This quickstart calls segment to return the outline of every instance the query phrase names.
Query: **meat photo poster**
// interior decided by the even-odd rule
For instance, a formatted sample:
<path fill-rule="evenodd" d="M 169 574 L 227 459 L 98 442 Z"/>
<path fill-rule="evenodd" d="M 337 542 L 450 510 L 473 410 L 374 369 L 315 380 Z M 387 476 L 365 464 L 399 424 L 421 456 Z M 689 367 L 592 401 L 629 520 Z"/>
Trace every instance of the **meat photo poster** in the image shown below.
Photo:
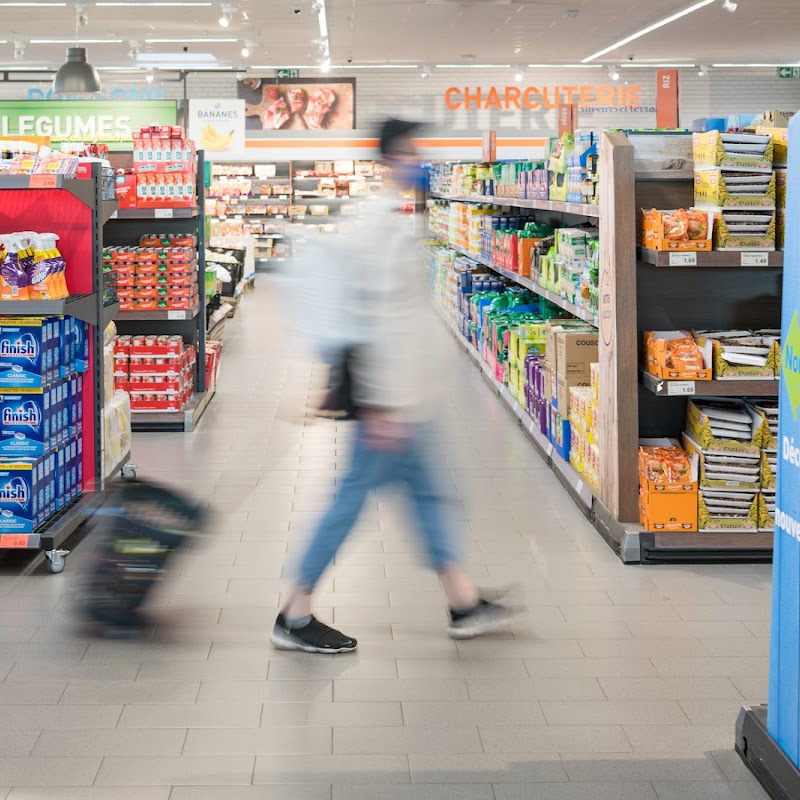
<path fill-rule="evenodd" d="M 297 78 L 282 79 L 249 77 L 238 81 L 238 98 L 245 101 L 246 128 L 250 130 L 350 130 L 355 129 L 355 79 Z"/>

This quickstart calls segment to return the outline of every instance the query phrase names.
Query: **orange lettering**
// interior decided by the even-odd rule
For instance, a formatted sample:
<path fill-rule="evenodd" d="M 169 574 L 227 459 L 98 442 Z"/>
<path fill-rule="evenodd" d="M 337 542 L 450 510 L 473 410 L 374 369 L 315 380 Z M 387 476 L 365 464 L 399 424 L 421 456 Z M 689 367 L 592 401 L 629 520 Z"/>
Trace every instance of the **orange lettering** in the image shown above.
<path fill-rule="evenodd" d="M 625 97 L 625 92 L 626 88 L 623 84 L 623 86 L 617 86 L 617 97 L 616 106 L 617 108 L 624 107 Z"/>
<path fill-rule="evenodd" d="M 484 108 L 488 110 L 489 108 L 494 107 L 501 111 L 502 107 L 502 104 L 496 87 L 492 86 L 489 91 L 485 103 Z"/>
<path fill-rule="evenodd" d="M 537 100 L 533 100 L 532 97 L 539 94 L 538 88 L 534 87 L 527 87 L 523 95 L 523 103 L 526 109 L 533 110 L 538 110 L 542 104 Z"/>
<path fill-rule="evenodd" d="M 476 109 L 480 109 L 482 100 L 482 91 L 480 87 L 476 89 L 475 93 L 471 94 L 468 86 L 464 91 L 464 103 L 466 108 L 470 109 L 470 104 L 474 102 Z"/>
<path fill-rule="evenodd" d="M 456 110 L 460 108 L 462 104 L 460 98 L 461 92 L 458 88 L 450 87 L 445 91 L 445 102 L 447 109 Z M 460 99 L 453 100 L 454 96 L 458 96 Z"/>
<path fill-rule="evenodd" d="M 641 86 L 628 86 L 626 89 L 626 106 L 631 107 L 637 107 L 641 105 Z"/>
<path fill-rule="evenodd" d="M 549 90 L 545 88 L 542 90 L 543 104 L 546 109 L 551 109 L 556 108 L 559 104 L 559 87 L 556 87 L 552 90 L 555 98 L 551 101 L 549 98 Z"/>
<path fill-rule="evenodd" d="M 597 106 L 595 87 L 583 86 L 580 90 L 580 94 L 579 105 L 583 108 L 593 108 Z"/>
<path fill-rule="evenodd" d="M 505 87 L 505 109 L 507 110 L 511 107 L 512 103 L 517 110 L 521 108 L 520 102 L 521 92 L 520 88 L 512 86 Z"/>
<path fill-rule="evenodd" d="M 597 87 L 597 105 L 601 107 L 606 106 L 614 106 L 615 87 L 606 85 Z"/>
<path fill-rule="evenodd" d="M 566 93 L 567 97 L 566 102 L 568 104 L 574 104 L 574 95 L 579 91 L 578 87 L 572 86 L 566 86 L 561 89 L 562 92 Z"/>

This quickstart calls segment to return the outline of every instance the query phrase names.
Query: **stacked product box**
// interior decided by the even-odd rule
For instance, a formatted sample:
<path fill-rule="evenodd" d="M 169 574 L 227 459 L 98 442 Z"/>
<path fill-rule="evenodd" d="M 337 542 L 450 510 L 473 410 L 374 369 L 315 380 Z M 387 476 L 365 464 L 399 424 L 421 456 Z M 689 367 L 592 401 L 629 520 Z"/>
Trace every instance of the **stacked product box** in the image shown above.
<path fill-rule="evenodd" d="M 599 437 L 599 401 L 600 397 L 599 376 L 599 363 L 591 363 L 590 368 L 590 386 L 572 386 L 569 390 L 569 417 L 571 438 L 570 461 L 573 466 L 587 481 L 595 493 L 599 493 L 600 460 Z"/>
<path fill-rule="evenodd" d="M 577 130 L 574 135 L 574 145 L 572 150 L 567 153 L 567 201 L 572 203 L 589 204 L 599 204 L 599 167 L 598 140 L 597 135 L 590 131 L 583 131 Z"/>
<path fill-rule="evenodd" d="M 687 452 L 697 458 L 699 469 L 698 530 L 748 532 L 774 528 L 775 489 L 774 470 L 777 460 L 777 402 L 750 403 L 740 400 L 689 400 L 683 442 Z"/>
<path fill-rule="evenodd" d="M 205 366 L 206 390 L 208 392 L 213 390 L 219 377 L 219 373 L 223 343 L 217 340 L 207 341 L 206 350 L 206 362 Z"/>
<path fill-rule="evenodd" d="M 80 494 L 83 483 L 82 462 L 83 432 L 83 373 L 88 367 L 89 356 L 86 324 L 76 318 L 60 317 L 4 317 L 0 326 L 0 531 L 27 533 L 33 531 Z"/>
<path fill-rule="evenodd" d="M 639 498 L 640 522 L 645 530 L 655 532 L 688 532 L 697 530 L 698 514 L 698 475 L 697 456 L 683 449 L 677 439 L 640 439 L 639 456 Z"/>
<path fill-rule="evenodd" d="M 148 126 L 133 134 L 133 169 L 118 170 L 116 180 L 116 193 L 121 208 L 168 208 L 191 207 L 196 205 L 197 164 L 195 143 L 185 137 L 183 128 L 179 126 Z"/>
<path fill-rule="evenodd" d="M 528 409 L 529 396 L 528 381 L 529 357 L 540 357 L 544 355 L 546 337 L 546 326 L 544 322 L 522 324 L 510 329 L 507 334 L 507 362 L 506 379 L 510 393 L 519 404 Z"/>
<path fill-rule="evenodd" d="M 782 114 L 767 114 L 762 124 L 756 127 L 756 134 L 772 136 L 773 145 L 773 163 L 775 175 L 776 187 L 776 248 L 782 251 L 784 247 L 786 223 L 786 198 L 788 174 L 787 170 L 788 162 L 788 123 Z"/>
<path fill-rule="evenodd" d="M 117 292 L 121 311 L 179 311 L 194 312 L 199 304 L 197 240 L 193 234 L 158 234 L 141 236 L 139 247 L 110 247 L 105 249 L 103 255 L 104 263 L 116 276 Z"/>
<path fill-rule="evenodd" d="M 181 336 L 152 335 L 148 336 L 117 336 L 114 345 L 114 366 L 115 388 L 130 393 L 130 410 L 140 412 L 180 412 L 193 394 L 196 362 L 196 352 L 194 346 L 186 346 Z"/>
<path fill-rule="evenodd" d="M 577 305 L 593 311 L 597 309 L 599 297 L 599 242 L 597 229 L 562 228 L 555 231 L 555 242 L 546 255 L 538 256 L 536 269 L 538 284 Z"/>
<path fill-rule="evenodd" d="M 757 250 L 770 251 L 776 248 L 776 178 L 774 170 L 774 146 L 772 136 L 749 133 L 712 131 L 693 134 L 693 152 L 695 171 L 695 207 L 714 211 L 715 216 L 714 235 L 714 249 L 725 251 Z"/>

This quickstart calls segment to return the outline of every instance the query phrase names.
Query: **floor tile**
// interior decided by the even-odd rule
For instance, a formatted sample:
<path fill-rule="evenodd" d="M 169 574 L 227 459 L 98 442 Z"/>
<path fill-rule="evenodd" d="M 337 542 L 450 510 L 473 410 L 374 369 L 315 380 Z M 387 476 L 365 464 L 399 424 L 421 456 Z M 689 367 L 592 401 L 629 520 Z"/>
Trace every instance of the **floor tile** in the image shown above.
<path fill-rule="evenodd" d="M 327 785 L 310 785 L 257 786 L 227 787 L 204 787 L 196 786 L 174 787 L 168 800 L 331 800 L 331 787 Z"/>
<path fill-rule="evenodd" d="M 27 756 L 31 754 L 33 748 L 40 736 L 41 730 L 0 730 L 0 757 L 8 757 Z"/>
<path fill-rule="evenodd" d="M 260 703 L 201 703 L 192 705 L 188 704 L 154 704 L 126 705 L 119 722 L 119 728 L 211 728 L 215 729 L 234 728 L 255 728 L 259 725 L 262 707 Z"/>
<path fill-rule="evenodd" d="M 43 731 L 32 752 L 34 756 L 59 757 L 112 756 L 177 756 L 181 754 L 186 734 L 186 730 L 151 730 L 145 731 L 123 730 L 72 730 L 49 730 Z"/>
<path fill-rule="evenodd" d="M 253 783 L 257 785 L 283 783 L 306 783 L 341 784 L 346 781 L 348 785 L 365 784 L 410 783 L 410 775 L 407 755 L 348 755 L 337 754 L 333 755 L 318 755 L 311 759 L 306 756 L 256 756 Z"/>
<path fill-rule="evenodd" d="M 571 782 L 633 782 L 670 781 L 679 776 L 681 781 L 716 781 L 720 778 L 717 766 L 708 754 L 676 751 L 669 753 L 637 754 L 565 754 L 561 759 Z"/>
<path fill-rule="evenodd" d="M 170 787 L 123 788 L 119 787 L 115 788 L 110 796 L 109 788 L 101 787 L 86 787 L 74 788 L 64 786 L 60 787 L 19 787 L 11 791 L 8 800 L 170 800 Z"/>
<path fill-rule="evenodd" d="M 182 756 L 180 757 L 152 757 L 147 759 L 146 770 L 142 768 L 142 759 L 133 757 L 110 757 L 103 760 L 95 785 L 107 787 L 122 786 L 195 785 L 249 785 L 252 781 L 254 760 L 253 756 Z"/>
<path fill-rule="evenodd" d="M 101 758 L 33 757 L 0 757 L 0 785 L 19 786 L 55 786 L 59 787 L 82 786 L 92 786 L 101 764 Z"/>
<path fill-rule="evenodd" d="M 541 707 L 548 725 L 606 725 L 629 724 L 682 724 L 686 722 L 686 715 L 677 701 L 663 700 L 554 701 L 546 700 L 541 702 Z"/>
<path fill-rule="evenodd" d="M 651 783 L 595 783 L 573 784 L 537 784 L 495 784 L 495 800 L 658 800 Z"/>
<path fill-rule="evenodd" d="M 680 782 L 656 782 L 654 787 L 659 800 L 769 800 L 768 795 L 759 787 L 748 784 L 740 785 L 721 782 L 700 784 L 687 784 Z"/>
<path fill-rule="evenodd" d="M 481 742 L 476 729 L 472 727 L 433 728 L 429 727 L 341 727 L 334 729 L 333 749 L 335 754 L 386 754 L 477 753 L 482 752 Z"/>
<path fill-rule="evenodd" d="M 385 786 L 377 785 L 368 786 L 358 785 L 333 785 L 333 800 L 495 800 L 491 785 L 483 785 L 467 785 L 455 786 L 435 785 L 406 787 L 394 785 Z"/>
<path fill-rule="evenodd" d="M 684 752 L 688 749 L 702 751 L 720 750 L 732 746 L 734 739 L 735 718 L 726 724 L 696 725 L 692 724 L 676 725 L 624 725 L 624 731 L 635 751 L 651 753 Z"/>
<path fill-rule="evenodd" d="M 338 702 L 334 703 L 326 702 L 307 703 L 273 702 L 264 704 L 261 720 L 261 727 L 320 726 L 324 727 L 361 726 L 369 727 L 380 726 L 402 726 L 404 722 L 404 711 L 399 702 Z M 409 724 L 406 710 L 406 720 L 405 724 Z"/>
<path fill-rule="evenodd" d="M 507 726 L 495 727 L 481 726 L 480 733 L 485 752 L 492 754 L 511 752 L 515 749 L 536 753 L 563 753 L 577 752 L 584 753 L 595 752 L 599 753 L 632 752 L 632 747 L 621 726 L 586 726 Z"/>
<path fill-rule="evenodd" d="M 468 702 L 402 702 L 402 714 L 405 726 L 448 727 L 466 727 L 484 725 L 527 725 L 546 724 L 539 702 L 482 702 L 472 699 Z"/>
<path fill-rule="evenodd" d="M 253 729 L 222 729 L 218 728 L 190 729 L 187 736 L 183 752 L 186 756 L 255 755 L 301 755 L 312 756 L 331 753 L 332 731 L 330 727 L 266 727 Z"/>
<path fill-rule="evenodd" d="M 568 781 L 568 777 L 558 754 L 515 754 L 491 755 L 483 754 L 453 755 L 435 754 L 409 755 L 412 782 L 416 784 L 425 783 L 451 784 L 486 783 L 510 782 L 515 783 Z"/>

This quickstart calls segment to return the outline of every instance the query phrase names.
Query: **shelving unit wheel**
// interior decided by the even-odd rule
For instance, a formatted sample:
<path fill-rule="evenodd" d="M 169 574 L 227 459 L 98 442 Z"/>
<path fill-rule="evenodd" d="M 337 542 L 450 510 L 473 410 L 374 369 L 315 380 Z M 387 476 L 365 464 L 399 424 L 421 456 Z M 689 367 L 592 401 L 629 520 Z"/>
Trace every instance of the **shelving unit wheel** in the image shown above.
<path fill-rule="evenodd" d="M 65 558 L 69 553 L 71 551 L 60 549 L 55 550 L 45 551 L 45 562 L 48 572 L 55 574 L 61 573 L 65 567 Z"/>
<path fill-rule="evenodd" d="M 127 463 L 121 469 L 121 477 L 126 480 L 136 480 L 138 472 L 137 466 L 133 464 Z"/>

